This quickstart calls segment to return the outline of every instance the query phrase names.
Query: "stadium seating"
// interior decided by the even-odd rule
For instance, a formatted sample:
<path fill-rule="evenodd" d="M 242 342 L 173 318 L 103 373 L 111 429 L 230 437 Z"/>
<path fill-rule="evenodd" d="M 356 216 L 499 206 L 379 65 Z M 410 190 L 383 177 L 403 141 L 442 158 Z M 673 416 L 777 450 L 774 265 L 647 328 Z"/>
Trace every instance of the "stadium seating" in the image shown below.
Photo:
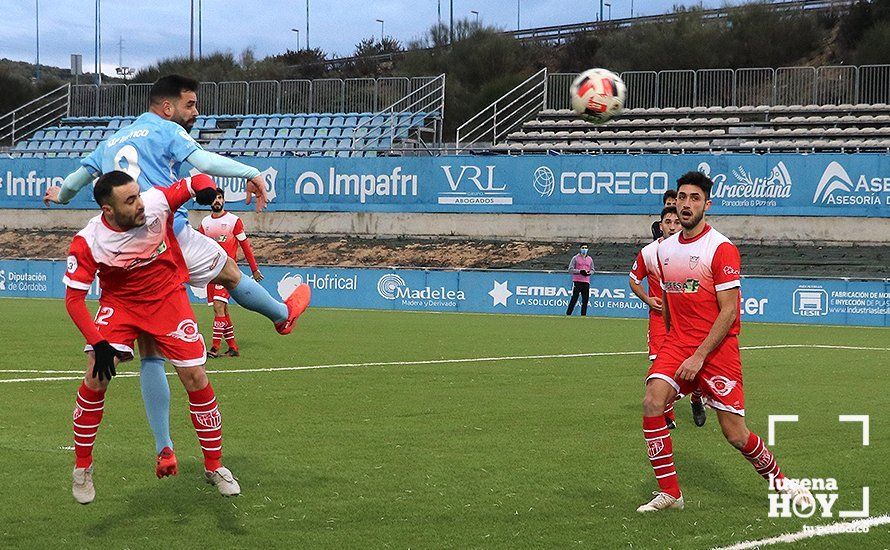
<path fill-rule="evenodd" d="M 386 114 L 365 112 L 361 113 L 306 113 L 263 115 L 227 115 L 199 117 L 191 131 L 191 135 L 208 150 L 233 155 L 277 156 L 284 155 L 317 156 L 374 156 L 390 149 L 394 143 L 405 140 L 436 114 L 426 112 Z M 136 117 L 69 117 L 61 120 L 60 125 L 41 129 L 28 139 L 18 142 L 9 153 L 17 157 L 79 157 L 90 152 L 103 140 L 111 136 L 117 129 L 131 123 Z"/>
<path fill-rule="evenodd" d="M 523 124 L 520 130 L 510 133 L 505 141 L 491 148 L 496 152 L 516 154 L 529 153 L 627 153 L 644 152 L 663 153 L 708 152 L 848 152 L 890 152 L 890 105 L 883 104 L 812 105 L 628 109 L 618 118 L 601 125 L 588 123 L 569 110 L 544 110 L 534 119 Z"/>

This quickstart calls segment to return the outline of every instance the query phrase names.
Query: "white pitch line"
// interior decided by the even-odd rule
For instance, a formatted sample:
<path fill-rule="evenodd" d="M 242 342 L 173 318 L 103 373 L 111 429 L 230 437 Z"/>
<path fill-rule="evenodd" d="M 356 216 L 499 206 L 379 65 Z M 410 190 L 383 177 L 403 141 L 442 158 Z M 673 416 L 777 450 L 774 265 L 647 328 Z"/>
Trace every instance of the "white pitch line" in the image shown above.
<path fill-rule="evenodd" d="M 355 363 L 345 363 L 301 366 L 242 369 L 208 370 L 208 374 L 242 374 L 258 372 L 280 372 L 340 368 L 358 368 L 378 366 L 399 366 L 509 361 L 537 359 L 555 359 L 636 355 L 646 355 L 646 351 L 620 351 L 616 352 L 597 352 L 566 354 L 511 356 L 449 359 Z M 890 351 L 890 348 L 797 344 L 781 344 L 777 345 L 749 346 L 739 347 L 743 351 L 759 350 L 803 348 L 868 351 Z M 0 383 L 8 383 L 77 380 L 81 379 L 83 371 L 60 371 L 20 370 L 0 370 L 0 373 L 67 374 L 81 374 L 77 377 L 55 377 L 0 379 Z M 122 378 L 136 377 L 139 373 L 122 373 L 116 376 Z M 167 376 L 174 376 L 172 372 Z"/>
<path fill-rule="evenodd" d="M 791 543 L 810 538 L 841 534 L 849 534 L 861 532 L 866 528 L 870 528 L 890 524 L 890 514 L 847 522 L 840 522 L 810 527 L 794 533 L 788 533 L 774 537 L 755 541 L 744 541 L 731 546 L 716 548 L 714 550 L 748 550 L 760 548 L 769 545 Z"/>

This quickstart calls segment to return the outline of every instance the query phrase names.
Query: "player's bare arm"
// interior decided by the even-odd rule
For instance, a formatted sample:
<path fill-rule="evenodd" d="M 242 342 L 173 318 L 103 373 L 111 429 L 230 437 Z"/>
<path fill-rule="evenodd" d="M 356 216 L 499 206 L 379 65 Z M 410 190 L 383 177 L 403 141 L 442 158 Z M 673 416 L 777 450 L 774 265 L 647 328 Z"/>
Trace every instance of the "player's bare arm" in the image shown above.
<path fill-rule="evenodd" d="M 661 312 L 662 308 L 662 300 L 657 297 L 650 297 L 642 285 L 631 279 L 629 281 L 633 293 L 645 303 L 654 311 Z"/>
<path fill-rule="evenodd" d="M 708 335 L 693 355 L 684 361 L 677 372 L 677 377 L 684 380 L 693 380 L 702 366 L 705 359 L 726 337 L 738 314 L 740 288 L 736 287 L 731 289 L 716 292 L 719 309 L 718 316 Z"/>

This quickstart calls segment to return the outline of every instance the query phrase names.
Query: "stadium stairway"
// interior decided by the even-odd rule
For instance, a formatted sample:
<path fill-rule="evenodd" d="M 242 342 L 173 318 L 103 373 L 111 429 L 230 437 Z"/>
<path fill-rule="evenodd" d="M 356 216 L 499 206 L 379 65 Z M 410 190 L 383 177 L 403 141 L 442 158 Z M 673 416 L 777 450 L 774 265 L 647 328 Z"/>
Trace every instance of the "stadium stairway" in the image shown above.
<path fill-rule="evenodd" d="M 620 117 L 599 125 L 582 120 L 572 110 L 542 110 L 536 119 L 524 123 L 520 130 L 508 134 L 506 141 L 492 147 L 492 151 L 512 154 L 535 153 L 626 153 L 745 152 L 760 153 L 783 152 L 890 152 L 890 104 L 847 104 L 843 105 L 812 105 L 627 109 Z"/>
<path fill-rule="evenodd" d="M 199 117 L 191 132 L 192 137 L 208 150 L 233 155 L 279 156 L 284 155 L 312 156 L 373 156 L 391 149 L 393 144 L 406 139 L 436 114 L 423 112 L 388 114 L 364 112 L 360 113 L 306 113 L 263 115 L 224 115 Z M 109 137 L 120 128 L 133 122 L 136 117 L 69 117 L 61 120 L 59 125 L 41 129 L 28 139 L 19 142 L 8 153 L 14 157 L 81 157 L 95 149 L 101 141 Z M 353 138 L 357 153 L 353 153 Z"/>

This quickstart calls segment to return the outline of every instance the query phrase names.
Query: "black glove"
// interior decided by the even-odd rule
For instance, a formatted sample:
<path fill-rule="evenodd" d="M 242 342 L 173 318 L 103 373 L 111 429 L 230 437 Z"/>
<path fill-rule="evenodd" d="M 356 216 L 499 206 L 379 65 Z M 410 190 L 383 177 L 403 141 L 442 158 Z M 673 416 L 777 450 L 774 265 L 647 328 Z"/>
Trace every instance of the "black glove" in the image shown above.
<path fill-rule="evenodd" d="M 584 276 L 588 276 L 590 275 L 590 271 L 586 270 L 580 270 L 580 274 Z"/>
<path fill-rule="evenodd" d="M 114 363 L 114 359 L 118 356 L 118 351 L 113 348 L 107 340 L 103 340 L 93 345 L 93 349 L 95 356 L 95 365 L 93 369 L 93 378 L 98 377 L 101 382 L 104 378 L 110 381 L 112 377 L 116 375 L 116 371 Z"/>
<path fill-rule="evenodd" d="M 217 190 L 214 188 L 207 188 L 199 190 L 195 194 L 195 199 L 198 204 L 203 205 L 210 205 L 215 201 L 217 194 Z"/>

